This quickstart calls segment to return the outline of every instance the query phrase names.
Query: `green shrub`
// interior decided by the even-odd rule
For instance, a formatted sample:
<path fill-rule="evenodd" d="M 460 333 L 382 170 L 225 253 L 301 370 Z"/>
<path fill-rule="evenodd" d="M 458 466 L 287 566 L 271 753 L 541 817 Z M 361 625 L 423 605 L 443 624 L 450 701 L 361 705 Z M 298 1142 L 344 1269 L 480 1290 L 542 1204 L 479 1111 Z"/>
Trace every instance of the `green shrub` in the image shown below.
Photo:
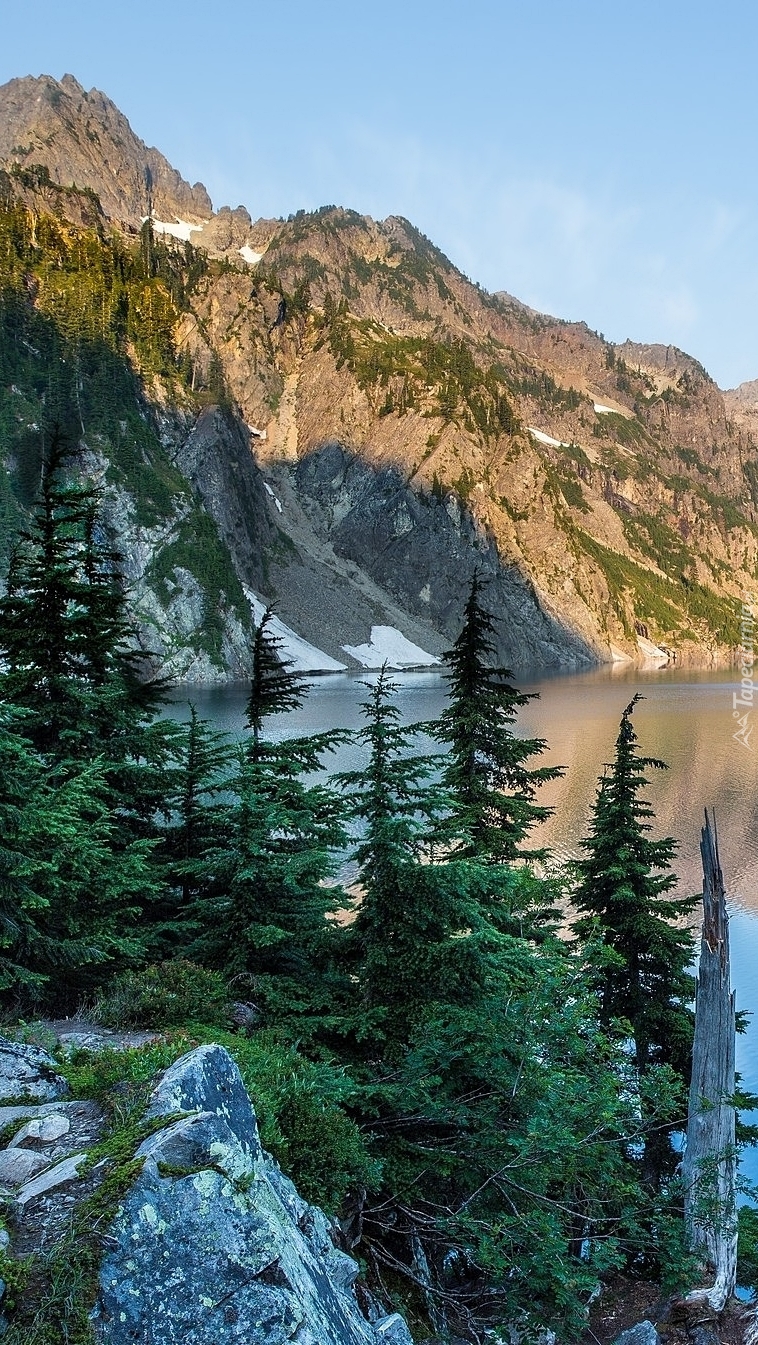
<path fill-rule="evenodd" d="M 227 1026 L 230 1018 L 230 998 L 227 986 L 220 973 L 202 967 L 188 960 L 178 959 L 146 967 L 142 970 L 125 972 L 111 981 L 96 1003 L 95 1012 L 98 1019 L 107 1026 L 117 1028 L 134 1027 L 155 1028 L 180 1027 L 199 1020 L 210 1026 Z"/>
<path fill-rule="evenodd" d="M 359 1184 L 376 1190 L 381 1176 L 380 1165 L 368 1154 L 366 1137 L 347 1111 L 358 1090 L 342 1068 L 328 1061 L 311 1061 L 271 1031 L 258 1032 L 249 1037 L 197 1028 L 198 1034 L 225 1047 L 235 1059 L 254 1106 L 264 1147 L 270 1150 L 305 1199 L 333 1213 L 349 1189 Z"/>

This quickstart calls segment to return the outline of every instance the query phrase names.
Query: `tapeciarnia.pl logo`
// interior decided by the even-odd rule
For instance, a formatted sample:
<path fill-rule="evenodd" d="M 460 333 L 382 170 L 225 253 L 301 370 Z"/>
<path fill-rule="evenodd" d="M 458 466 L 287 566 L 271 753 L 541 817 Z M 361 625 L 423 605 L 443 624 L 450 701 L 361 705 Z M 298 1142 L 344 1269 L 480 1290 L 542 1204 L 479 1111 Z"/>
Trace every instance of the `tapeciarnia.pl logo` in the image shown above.
<path fill-rule="evenodd" d="M 745 594 L 742 601 L 741 618 L 741 641 L 739 650 L 740 660 L 741 683 L 739 691 L 733 693 L 733 719 L 737 721 L 737 729 L 732 735 L 734 740 L 747 749 L 751 748 L 750 738 L 754 727 L 750 720 L 754 702 L 754 682 L 753 678 L 754 658 L 754 632 L 755 626 L 752 603 L 749 596 Z"/>

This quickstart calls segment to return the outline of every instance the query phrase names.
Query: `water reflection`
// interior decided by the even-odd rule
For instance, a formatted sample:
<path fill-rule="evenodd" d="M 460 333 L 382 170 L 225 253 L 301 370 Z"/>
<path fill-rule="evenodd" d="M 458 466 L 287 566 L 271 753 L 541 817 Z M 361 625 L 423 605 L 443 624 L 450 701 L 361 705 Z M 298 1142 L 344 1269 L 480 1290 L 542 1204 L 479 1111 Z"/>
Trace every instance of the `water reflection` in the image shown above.
<path fill-rule="evenodd" d="M 700 890 L 699 836 L 704 807 L 715 808 L 726 877 L 734 905 L 758 913 L 758 755 L 733 739 L 732 691 L 735 684 L 733 672 L 685 672 L 669 669 L 642 672 L 621 667 L 568 676 L 547 678 L 524 684 L 524 690 L 539 692 L 540 699 L 526 706 L 519 717 L 519 732 L 548 740 L 544 763 L 565 766 L 564 777 L 545 786 L 539 797 L 557 810 L 538 837 L 561 859 L 577 853 L 577 840 L 585 833 L 598 777 L 611 757 L 622 711 L 636 691 L 645 697 L 635 711 L 634 722 L 643 753 L 663 759 L 670 769 L 652 773 L 647 796 L 656 813 L 655 833 L 675 835 L 680 845 L 676 867 L 682 890 Z M 310 679 L 310 692 L 301 709 L 270 721 L 271 736 L 281 738 L 323 730 L 329 727 L 358 728 L 361 722 L 360 704 L 366 697 L 371 674 L 362 677 L 343 674 Z M 445 682 L 439 672 L 397 674 L 398 706 L 404 723 L 437 718 L 445 702 Z M 235 686 L 193 690 L 192 697 L 200 713 L 219 727 L 236 734 L 242 731 L 247 688 Z M 346 744 L 331 758 L 330 769 L 352 768 L 361 762 L 360 749 Z M 174 712 L 183 715 L 188 711 L 178 692 Z"/>

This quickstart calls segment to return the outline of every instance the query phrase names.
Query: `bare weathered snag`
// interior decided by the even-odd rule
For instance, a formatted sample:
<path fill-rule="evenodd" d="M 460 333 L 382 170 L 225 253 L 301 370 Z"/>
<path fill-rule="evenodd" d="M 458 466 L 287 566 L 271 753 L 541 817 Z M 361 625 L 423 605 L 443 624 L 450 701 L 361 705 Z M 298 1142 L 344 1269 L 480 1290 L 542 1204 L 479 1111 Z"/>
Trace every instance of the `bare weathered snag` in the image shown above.
<path fill-rule="evenodd" d="M 715 825 L 706 812 L 700 843 L 704 874 L 703 897 L 704 910 L 701 949 L 696 996 L 696 1010 L 686 1146 L 682 1169 L 685 1182 L 685 1212 L 690 1246 L 700 1254 L 714 1281 L 710 1287 L 693 1291 L 688 1300 L 706 1302 L 718 1314 L 735 1289 L 737 1249 L 735 1122 L 735 1110 L 732 1102 L 735 1086 L 735 1001 L 730 985 L 729 927 Z"/>

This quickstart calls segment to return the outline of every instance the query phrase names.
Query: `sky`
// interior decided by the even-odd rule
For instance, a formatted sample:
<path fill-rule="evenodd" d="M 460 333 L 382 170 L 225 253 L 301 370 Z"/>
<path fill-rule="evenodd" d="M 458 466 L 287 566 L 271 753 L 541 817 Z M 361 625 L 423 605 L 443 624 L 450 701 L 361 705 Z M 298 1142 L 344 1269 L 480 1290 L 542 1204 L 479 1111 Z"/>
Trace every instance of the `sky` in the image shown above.
<path fill-rule="evenodd" d="M 758 112 L 754 68 L 758 39 L 758 6 L 739 0 L 639 0 L 634 5 L 590 0 L 465 0 L 383 0 L 370 6 L 353 2 L 165 0 L 35 0 L 34 5 L 1 0 L 0 83 L 19 75 L 72 73 L 86 88 L 99 87 L 117 103 L 143 140 L 158 147 L 187 179 L 204 182 L 216 206 L 245 204 L 255 219 L 338 203 L 374 216 L 405 215 L 468 275 L 489 290 L 506 290 L 541 311 L 585 322 L 611 340 L 674 343 L 699 359 L 723 388 L 758 376 Z"/>

